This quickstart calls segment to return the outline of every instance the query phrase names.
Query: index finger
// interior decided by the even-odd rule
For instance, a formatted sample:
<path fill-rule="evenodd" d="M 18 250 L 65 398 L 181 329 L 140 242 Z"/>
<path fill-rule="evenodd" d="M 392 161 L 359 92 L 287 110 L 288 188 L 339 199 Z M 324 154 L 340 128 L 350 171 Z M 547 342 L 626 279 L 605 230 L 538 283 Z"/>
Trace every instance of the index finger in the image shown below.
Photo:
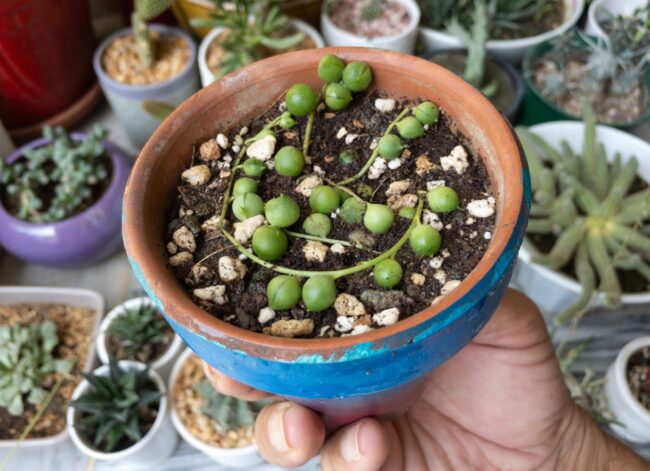
<path fill-rule="evenodd" d="M 203 367 L 206 377 L 217 391 L 225 395 L 236 397 L 243 400 L 250 401 L 255 401 L 272 397 L 274 396 L 266 392 L 257 390 L 249 386 L 239 382 L 225 375 L 212 367 L 205 362 L 203 362 Z"/>

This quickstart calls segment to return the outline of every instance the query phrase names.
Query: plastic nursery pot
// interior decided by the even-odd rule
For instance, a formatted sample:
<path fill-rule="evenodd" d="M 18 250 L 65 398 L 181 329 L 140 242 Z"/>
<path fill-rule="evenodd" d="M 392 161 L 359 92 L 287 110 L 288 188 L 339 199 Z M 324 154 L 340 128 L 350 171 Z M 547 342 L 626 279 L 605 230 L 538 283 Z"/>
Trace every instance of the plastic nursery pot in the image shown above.
<path fill-rule="evenodd" d="M 101 87 L 112 109 L 125 129 L 129 137 L 137 147 L 142 147 L 159 125 L 160 121 L 146 112 L 143 106 L 143 101 L 160 101 L 175 107 L 199 89 L 199 83 L 196 65 L 196 46 L 190 36 L 180 29 L 158 24 L 151 24 L 150 30 L 182 37 L 190 48 L 191 54 L 185 67 L 178 75 L 162 82 L 144 85 L 134 85 L 119 83 L 107 75 L 102 65 L 102 58 L 105 50 L 113 41 L 119 37 L 132 34 L 130 28 L 118 31 L 104 40 L 96 50 L 93 60 L 93 65 Z"/>
<path fill-rule="evenodd" d="M 588 10 L 587 21 L 585 29 L 586 33 L 595 36 L 605 37 L 606 35 L 601 25 L 602 22 L 619 15 L 628 16 L 632 14 L 637 8 L 643 7 L 647 4 L 647 0 L 594 0 L 590 5 Z"/>
<path fill-rule="evenodd" d="M 552 318 L 576 302 L 580 296 L 581 288 L 576 280 L 563 273 L 532 262 L 532 258 L 537 252 L 537 248 L 526 238 L 519 253 L 519 259 L 513 279 L 514 283 L 524 291 L 538 306 L 547 317 Z M 642 158 L 650 154 L 650 144 L 643 140 L 627 133 L 607 126 L 598 125 L 596 129 L 597 140 L 606 144 L 607 156 L 610 161 L 618 151 L 624 163 L 633 156 L 637 156 L 639 165 L 638 177 L 650 183 L 650 160 Z M 565 140 L 577 151 L 582 150 L 584 135 L 584 126 L 582 122 L 568 121 L 560 121 L 532 126 L 530 130 L 540 136 L 553 147 L 559 149 L 561 141 Z M 622 299 L 623 304 L 646 303 L 650 302 L 650 293 L 638 293 L 636 294 L 623 294 Z M 592 299 L 592 306 L 602 305 L 605 297 L 600 294 Z"/>
<path fill-rule="evenodd" d="M 89 308 L 94 311 L 95 316 L 92 335 L 96 335 L 104 310 L 104 300 L 101 294 L 95 291 L 73 288 L 41 287 L 13 286 L 2 286 L 0 290 L 0 305 L 31 304 L 37 303 L 56 304 L 64 304 L 77 307 Z M 53 436 L 38 438 L 27 438 L 23 440 L 0 440 L 0 449 L 13 449 L 17 447 L 36 447 L 56 445 L 64 442 L 68 436 L 68 431 L 65 427 L 61 432 Z M 91 344 L 86 357 L 79 360 L 84 364 L 83 371 L 91 371 L 96 360 L 95 352 Z"/>
<path fill-rule="evenodd" d="M 248 468 L 264 463 L 258 452 L 258 448 L 254 443 L 243 447 L 231 448 L 222 448 L 203 442 L 192 434 L 183 423 L 178 414 L 174 400 L 173 392 L 179 375 L 185 364 L 185 362 L 195 354 L 188 348 L 183 351 L 173 367 L 168 384 L 168 388 L 171 407 L 170 411 L 172 423 L 174 427 L 183 440 L 215 461 L 227 467 L 240 468 Z"/>
<path fill-rule="evenodd" d="M 342 46 L 369 47 L 409 53 L 414 51 L 418 33 L 418 27 L 421 15 L 419 5 L 413 0 L 393 0 L 403 5 L 407 10 L 410 16 L 410 23 L 399 33 L 394 35 L 370 37 L 362 36 L 346 31 L 336 26 L 331 20 L 328 13 L 328 3 L 326 2 L 321 11 L 321 30 L 328 46 Z M 329 2 L 330 7 L 336 3 L 336 0 Z"/>
<path fill-rule="evenodd" d="M 618 354 L 615 360 L 608 369 L 606 375 L 606 380 L 603 392 L 609 409 L 614 415 L 618 423 L 613 423 L 609 426 L 619 435 L 627 440 L 638 443 L 650 443 L 650 412 L 634 397 L 627 379 L 627 366 L 631 356 L 645 347 L 650 346 L 650 336 L 643 336 L 635 339 L 625 345 Z"/>
<path fill-rule="evenodd" d="M 217 79 L 213 71 L 208 67 L 207 60 L 207 56 L 208 50 L 213 41 L 226 29 L 222 27 L 218 27 L 211 30 L 200 43 L 198 54 L 198 64 L 201 82 L 202 87 L 206 87 Z M 313 40 L 316 48 L 322 48 L 325 44 L 322 37 L 319 32 L 310 25 L 298 19 L 291 19 L 291 23 L 295 29 L 309 37 Z"/>
<path fill-rule="evenodd" d="M 92 438 L 79 433 L 75 427 L 81 412 L 71 407 L 67 409 L 68 432 L 73 443 L 82 453 L 97 460 L 115 462 L 124 468 L 131 467 L 148 467 L 169 457 L 175 450 L 178 440 L 177 436 L 171 422 L 169 412 L 169 404 L 165 384 L 159 375 L 153 370 L 149 370 L 149 377 L 163 395 L 160 399 L 158 413 L 152 427 L 138 442 L 127 448 L 116 452 L 108 453 L 97 450 L 92 444 Z M 90 386 L 87 380 L 83 380 L 74 391 L 72 398 L 74 401 L 89 390 Z M 132 361 L 119 361 L 119 367 L 130 370 L 135 369 L 139 371 L 145 368 L 144 364 Z M 102 365 L 92 372 L 97 375 L 104 376 L 109 376 L 109 365 Z"/>
<path fill-rule="evenodd" d="M 128 300 L 113 308 L 103 319 L 96 341 L 96 348 L 98 357 L 102 364 L 109 364 L 109 355 L 107 347 L 107 331 L 112 322 L 121 315 L 123 315 L 126 309 L 137 309 L 143 306 L 155 306 L 153 302 L 147 297 L 141 297 Z M 175 334 L 172 341 L 168 346 L 166 351 L 157 359 L 151 363 L 151 367 L 165 380 L 168 378 L 176 360 L 185 346 L 183 342 L 179 336 Z"/>
<path fill-rule="evenodd" d="M 549 51 L 553 46 L 548 42 L 544 42 L 529 50 L 526 54 L 522 65 L 523 75 L 525 83 L 525 92 L 524 101 L 521 112 L 521 123 L 525 125 L 532 125 L 551 121 L 566 120 L 582 120 L 582 117 L 575 116 L 568 113 L 558 107 L 545 98 L 535 85 L 533 81 L 534 66 L 538 59 Z M 650 105 L 647 110 L 635 120 L 625 123 L 605 123 L 609 126 L 624 129 L 630 128 L 642 123 L 650 118 Z M 645 74 L 645 85 L 650 93 L 650 70 Z"/>
<path fill-rule="evenodd" d="M 112 177 L 109 185 L 99 199 L 91 206 L 80 213 L 58 222 L 38 224 L 19 219 L 10 214 L 0 201 L 0 245 L 15 256 L 26 261 L 49 266 L 77 266 L 91 264 L 113 254 L 122 244 L 120 232 L 123 195 L 133 160 L 112 142 L 107 140 L 101 143 L 110 157 Z M 45 138 L 39 138 L 19 148 L 5 159 L 8 164 L 20 158 L 25 150 L 43 146 L 50 142 Z M 73 139 L 82 139 L 86 134 L 76 132 L 71 134 Z"/>
<path fill-rule="evenodd" d="M 423 59 L 399 53 L 363 48 L 327 48 L 284 54 L 252 64 L 207 87 L 172 113 L 143 149 L 125 194 L 123 235 L 133 270 L 147 292 L 190 348 L 216 369 L 250 386 L 294 399 L 323 413 L 328 424 L 335 426 L 369 415 L 384 417 L 404 411 L 418 396 L 427 374 L 466 345 L 488 321 L 506 289 L 527 222 L 530 193 L 528 171 L 517 141 L 509 125 L 483 95 L 453 73 Z M 494 235 L 482 259 L 473 271 L 455 290 L 433 306 L 394 325 L 356 336 L 326 339 L 287 339 L 250 332 L 213 317 L 194 304 L 167 266 L 164 244 L 167 214 L 173 203 L 180 174 L 190 161 L 192 146 L 216 133 L 251 120 L 267 108 L 293 84 L 304 81 L 317 89 L 321 82 L 317 75 L 317 64 L 325 54 L 336 54 L 347 62 L 355 60 L 366 62 L 373 69 L 374 81 L 371 87 L 395 96 L 430 100 L 439 105 L 484 161 L 497 199 L 497 216 Z"/>
<path fill-rule="evenodd" d="M 517 124 L 520 110 L 523 101 L 525 89 L 524 81 L 520 72 L 513 66 L 509 63 L 494 57 L 489 57 L 486 62 L 486 83 L 496 79 L 499 85 L 499 89 L 495 97 L 490 98 L 493 104 L 513 125 Z M 440 50 L 435 52 L 426 58 L 431 61 L 448 69 L 457 74 L 462 76 L 466 61 L 466 52 L 461 49 L 452 49 L 450 50 Z"/>

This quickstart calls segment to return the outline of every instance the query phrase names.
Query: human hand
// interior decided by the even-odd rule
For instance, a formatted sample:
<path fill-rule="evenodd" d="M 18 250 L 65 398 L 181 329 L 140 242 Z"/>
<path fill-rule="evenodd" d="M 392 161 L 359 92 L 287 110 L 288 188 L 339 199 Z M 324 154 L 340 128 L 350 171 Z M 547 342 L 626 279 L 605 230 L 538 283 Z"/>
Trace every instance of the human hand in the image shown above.
<path fill-rule="evenodd" d="M 569 396 L 542 317 L 532 302 L 517 292 L 509 290 L 487 326 L 462 350 L 430 374 L 424 393 L 407 412 L 391 421 L 382 423 L 372 418 L 365 418 L 344 427 L 327 438 L 324 426 L 317 413 L 292 402 L 277 402 L 265 408 L 258 416 L 255 428 L 256 441 L 263 456 L 271 463 L 286 467 L 300 466 L 320 452 L 322 469 L 339 471 L 449 469 L 648 469 L 642 459 L 598 430 L 594 422 L 575 405 Z M 249 400 L 257 400 L 269 395 L 237 382 L 207 366 L 208 377 L 220 392 Z"/>

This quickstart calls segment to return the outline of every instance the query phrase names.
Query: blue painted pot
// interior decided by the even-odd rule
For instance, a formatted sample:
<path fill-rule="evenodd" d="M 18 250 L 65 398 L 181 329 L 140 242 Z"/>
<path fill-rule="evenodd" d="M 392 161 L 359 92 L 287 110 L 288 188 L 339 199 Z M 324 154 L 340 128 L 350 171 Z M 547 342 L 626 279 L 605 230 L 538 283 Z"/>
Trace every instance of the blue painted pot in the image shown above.
<path fill-rule="evenodd" d="M 137 278 L 183 340 L 202 358 L 218 370 L 250 386 L 290 398 L 322 412 L 327 423 L 334 427 L 368 415 L 388 417 L 404 410 L 418 397 L 426 375 L 465 346 L 490 319 L 508 284 L 527 223 L 530 189 L 527 167 L 515 135 L 501 115 L 482 94 L 454 74 L 426 60 L 398 53 L 360 48 L 328 48 L 287 54 L 253 64 L 207 87 L 182 105 L 166 120 L 145 147 L 136 163 L 125 194 L 123 232 L 126 248 Z M 497 222 L 489 247 L 476 268 L 456 289 L 429 308 L 393 325 L 356 336 L 327 339 L 285 339 L 250 332 L 214 318 L 191 301 L 168 267 L 164 243 L 167 216 L 173 200 L 180 174 L 192 158 L 192 147 L 217 133 L 242 124 L 264 110 L 293 83 L 302 82 L 318 87 L 320 83 L 316 73 L 318 61 L 327 53 L 335 54 L 347 61 L 360 60 L 370 64 L 374 74 L 373 86 L 394 95 L 430 100 L 438 104 L 484 160 L 497 198 Z"/>
<path fill-rule="evenodd" d="M 196 62 L 197 48 L 192 38 L 182 30 L 164 25 L 152 24 L 149 30 L 182 37 L 190 48 L 191 54 L 185 67 L 178 75 L 162 82 L 144 85 L 133 85 L 117 82 L 106 74 L 102 65 L 102 58 L 107 47 L 117 38 L 131 34 L 131 29 L 120 30 L 107 38 L 102 42 L 95 52 L 93 60 L 93 66 L 103 92 L 116 115 L 133 143 L 138 147 L 142 147 L 147 141 L 160 124 L 160 120 L 148 113 L 143 105 L 146 101 L 153 102 L 161 102 L 168 105 L 177 106 L 200 88 Z"/>

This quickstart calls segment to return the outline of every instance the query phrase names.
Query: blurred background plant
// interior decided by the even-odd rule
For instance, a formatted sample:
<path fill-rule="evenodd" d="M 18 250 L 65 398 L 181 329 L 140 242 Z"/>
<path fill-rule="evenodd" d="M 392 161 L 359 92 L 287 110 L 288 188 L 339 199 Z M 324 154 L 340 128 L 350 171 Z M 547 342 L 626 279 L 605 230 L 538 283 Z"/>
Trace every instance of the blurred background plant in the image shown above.
<path fill-rule="evenodd" d="M 147 22 L 157 17 L 174 4 L 175 0 L 134 0 L 134 10 L 131 16 L 132 29 L 139 56 L 140 62 L 147 67 L 151 67 L 155 60 L 155 55 L 154 44 L 147 26 Z"/>
<path fill-rule="evenodd" d="M 364 0 L 364 5 L 361 11 L 361 18 L 365 21 L 372 21 L 377 19 L 381 14 L 385 1 L 383 0 Z"/>
<path fill-rule="evenodd" d="M 96 125 L 91 132 L 81 139 L 72 139 L 62 127 L 53 128 L 45 127 L 42 135 L 49 140 L 48 144 L 25 151 L 21 158 L 10 164 L 0 160 L 0 182 L 5 186 L 3 200 L 16 217 L 34 223 L 45 223 L 61 221 L 81 211 L 93 203 L 96 196 L 96 189 L 101 188 L 110 175 L 102 142 L 108 134 L 106 130 Z"/>

